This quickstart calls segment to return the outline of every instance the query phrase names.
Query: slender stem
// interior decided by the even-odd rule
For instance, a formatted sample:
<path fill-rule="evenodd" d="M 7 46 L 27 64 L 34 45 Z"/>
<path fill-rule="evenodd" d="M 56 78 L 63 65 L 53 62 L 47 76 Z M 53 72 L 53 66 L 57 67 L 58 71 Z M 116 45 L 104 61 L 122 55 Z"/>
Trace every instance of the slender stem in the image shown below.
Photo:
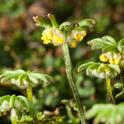
<path fill-rule="evenodd" d="M 27 97 L 29 101 L 32 101 L 32 87 L 29 85 L 27 88 Z"/>
<path fill-rule="evenodd" d="M 112 91 L 111 85 L 110 78 L 107 77 L 106 80 L 106 85 L 107 95 L 111 103 L 115 104 L 115 102 Z"/>
<path fill-rule="evenodd" d="M 13 107 L 11 110 L 11 123 L 13 124 L 17 124 L 17 120 L 18 120 L 15 109 Z"/>
<path fill-rule="evenodd" d="M 124 93 L 124 91 L 122 91 L 116 95 L 115 98 L 116 99 L 117 99 L 123 95 Z"/>
<path fill-rule="evenodd" d="M 64 57 L 66 68 L 66 73 L 70 88 L 71 88 L 73 95 L 74 98 L 78 107 L 80 115 L 81 124 L 86 124 L 85 119 L 84 111 L 80 101 L 80 99 L 79 95 L 78 90 L 75 83 L 74 84 L 74 80 L 72 70 L 72 65 L 69 51 L 68 46 L 69 45 L 65 43 L 64 45 L 63 43 L 63 51 Z"/>

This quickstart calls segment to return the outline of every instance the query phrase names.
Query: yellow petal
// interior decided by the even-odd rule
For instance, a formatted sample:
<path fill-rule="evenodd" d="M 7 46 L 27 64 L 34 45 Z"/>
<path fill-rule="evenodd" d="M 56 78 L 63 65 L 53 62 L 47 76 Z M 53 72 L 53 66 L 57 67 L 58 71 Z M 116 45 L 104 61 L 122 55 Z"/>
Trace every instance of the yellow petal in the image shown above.
<path fill-rule="evenodd" d="M 114 58 L 114 64 L 119 64 L 120 60 L 120 58 Z"/>
<path fill-rule="evenodd" d="M 111 64 L 115 64 L 115 62 L 113 58 L 112 58 L 110 59 L 109 60 L 110 65 Z"/>
<path fill-rule="evenodd" d="M 43 44 L 48 44 L 52 42 L 52 34 L 53 36 L 52 31 L 53 31 L 52 28 L 47 28 L 49 29 L 45 29 L 42 34 L 41 40 L 43 40 Z"/>
<path fill-rule="evenodd" d="M 80 32 L 79 32 L 74 35 L 74 39 L 78 42 L 79 42 L 86 36 L 87 32 L 84 30 Z"/>
<path fill-rule="evenodd" d="M 105 56 L 105 54 L 101 54 L 99 58 L 102 62 L 107 62 L 108 61 L 108 57 Z"/>
<path fill-rule="evenodd" d="M 55 34 L 54 33 L 52 42 L 56 47 L 56 45 L 60 45 L 60 44 L 64 43 L 64 38 L 63 37 L 59 37 L 59 36 Z"/>

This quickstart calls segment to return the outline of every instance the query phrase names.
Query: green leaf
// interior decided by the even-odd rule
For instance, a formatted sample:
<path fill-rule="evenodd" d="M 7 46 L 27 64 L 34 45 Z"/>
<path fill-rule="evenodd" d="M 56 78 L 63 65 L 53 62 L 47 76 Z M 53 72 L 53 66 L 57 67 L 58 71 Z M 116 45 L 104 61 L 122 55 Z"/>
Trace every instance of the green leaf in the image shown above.
<path fill-rule="evenodd" d="M 88 41 L 88 43 L 86 44 L 90 45 L 93 50 L 96 49 L 101 49 L 105 51 L 105 50 L 109 51 L 108 48 L 111 50 L 111 49 L 115 50 L 117 46 L 117 44 L 115 40 L 110 36 L 105 36 L 101 38 L 96 38 L 92 40 Z"/>
<path fill-rule="evenodd" d="M 94 122 L 95 124 L 99 124 L 99 122 L 105 123 L 110 118 L 110 114 L 111 114 L 111 109 L 108 108 L 108 109 L 106 109 L 104 110 L 104 106 L 102 106 L 102 109 L 99 112 L 95 119 L 94 119 Z M 111 108 L 111 107 L 110 108 Z"/>
<path fill-rule="evenodd" d="M 95 104 L 91 109 L 87 111 L 86 116 L 87 120 L 88 119 L 94 118 L 93 119 L 94 124 L 104 123 L 105 124 L 109 124 L 107 123 L 112 124 L 121 124 L 124 120 L 124 103 L 121 103 L 117 105 L 109 104 Z"/>
<path fill-rule="evenodd" d="M 108 64 L 108 66 L 112 69 L 114 70 L 112 71 L 115 71 L 119 74 L 121 72 L 119 66 L 117 65 L 112 64 Z"/>
<path fill-rule="evenodd" d="M 20 95 L 16 97 L 16 99 L 17 101 L 22 103 L 24 107 L 26 107 L 28 110 L 29 112 L 31 109 L 31 105 L 29 104 L 31 104 L 26 97 Z M 15 107 L 16 107 L 16 106 L 15 105 Z"/>
<path fill-rule="evenodd" d="M 118 50 L 123 53 L 124 53 L 124 38 L 122 38 L 118 43 Z"/>
<path fill-rule="evenodd" d="M 19 76 L 25 73 L 23 70 L 19 69 L 20 70 L 12 71 L 6 71 L 4 74 L 0 75 L 1 81 L 1 82 L 5 82 L 12 79 L 17 79 L 18 77 Z"/>
<path fill-rule="evenodd" d="M 89 62 L 84 64 L 83 63 L 80 67 L 79 65 L 78 71 L 80 72 L 84 70 L 86 70 L 86 74 L 89 76 L 94 76 L 100 78 L 113 77 L 117 76 L 120 72 L 120 70 L 119 65 L 105 64 L 103 63 Z"/>
<path fill-rule="evenodd" d="M 102 104 L 95 104 L 91 109 L 87 111 L 86 116 L 87 120 L 88 119 L 92 118 L 97 115 L 99 111 L 102 111 L 100 110 L 104 107 L 103 106 Z M 98 108 L 98 106 L 99 106 L 99 107 Z"/>
<path fill-rule="evenodd" d="M 51 76 L 44 74 L 37 73 L 33 72 L 34 73 L 31 73 L 28 77 L 31 82 L 35 84 L 42 82 L 46 83 L 44 84 L 47 85 L 51 82 L 53 82 L 53 80 Z M 35 82 L 36 81 L 38 82 Z"/>
<path fill-rule="evenodd" d="M 104 39 L 114 45 L 117 45 L 117 43 L 113 37 L 109 36 L 103 36 L 103 40 Z"/>
<path fill-rule="evenodd" d="M 92 19 L 87 19 L 83 20 L 79 22 L 79 26 L 84 27 L 82 28 L 87 28 L 88 30 L 92 32 L 94 29 L 95 24 L 96 24 L 94 20 Z"/>
<path fill-rule="evenodd" d="M 96 62 L 90 62 L 83 64 L 78 67 L 78 72 L 81 72 L 91 65 L 95 63 Z"/>
<path fill-rule="evenodd" d="M 102 48 L 102 52 L 104 53 L 107 52 L 111 52 L 109 51 L 113 52 L 117 52 L 117 48 L 116 47 L 112 47 L 111 45 L 109 46 L 105 46 L 107 47 Z"/>
<path fill-rule="evenodd" d="M 90 76 L 97 75 L 92 71 L 96 70 L 97 72 L 99 65 L 99 63 L 93 63 L 91 66 L 90 64 L 88 68 L 87 66 L 86 73 L 89 77 Z"/>
<path fill-rule="evenodd" d="M 9 101 L 11 96 L 9 95 L 4 96 L 0 97 L 0 107 L 4 101 L 10 102 Z"/>
<path fill-rule="evenodd" d="M 20 120 L 18 122 L 21 124 L 26 124 L 31 123 L 32 124 L 33 120 L 34 121 L 32 117 L 27 115 L 23 115 L 25 116 L 22 116 Z"/>
<path fill-rule="evenodd" d="M 31 84 L 33 88 L 35 86 L 42 82 L 45 82 L 47 85 L 49 82 L 53 82 L 52 76 L 51 78 L 50 76 L 46 74 L 42 74 L 34 72 L 26 71 L 19 69 L 20 70 L 12 71 L 7 71 L 3 73 L 5 74 L 0 75 L 1 83 L 9 83 L 6 81 L 10 81 L 10 83 L 16 85 L 21 88 L 25 88 L 30 84 Z"/>

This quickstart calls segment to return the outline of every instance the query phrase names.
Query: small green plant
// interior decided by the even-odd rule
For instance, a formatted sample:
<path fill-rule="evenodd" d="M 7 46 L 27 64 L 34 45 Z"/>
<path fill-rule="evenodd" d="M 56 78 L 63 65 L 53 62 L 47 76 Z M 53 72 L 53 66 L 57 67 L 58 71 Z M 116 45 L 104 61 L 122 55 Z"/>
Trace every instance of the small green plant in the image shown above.
<path fill-rule="evenodd" d="M 82 70 L 86 70 L 86 74 L 89 76 L 95 76 L 99 78 L 102 78 L 106 80 L 106 86 L 107 94 L 109 98 L 109 99 L 112 103 L 116 103 L 115 102 L 113 95 L 111 85 L 110 78 L 114 78 L 115 77 L 120 73 L 120 69 L 118 65 L 107 64 L 101 63 L 92 62 L 88 62 L 88 63 L 81 65 L 78 70 L 80 73 Z"/>
<path fill-rule="evenodd" d="M 124 121 L 124 103 L 121 103 L 117 105 L 109 104 L 104 104 L 100 103 L 102 104 L 95 104 L 91 109 L 87 111 L 86 116 L 87 119 L 95 118 L 93 121 L 94 124 L 98 124 L 102 123 L 107 124 L 122 124 Z"/>
<path fill-rule="evenodd" d="M 49 20 L 44 19 L 46 18 L 38 17 L 39 16 L 33 17 L 33 18 L 36 24 L 36 26 L 43 27 L 44 29 L 42 33 L 41 39 L 43 42 L 43 44 L 52 44 L 55 46 L 62 45 L 63 47 L 63 52 L 66 68 L 66 73 L 69 84 L 70 87 L 73 93 L 73 96 L 75 100 L 79 110 L 81 123 L 83 124 L 87 123 L 85 121 L 84 109 L 83 111 L 82 105 L 80 101 L 78 90 L 75 84 L 75 83 L 72 71 L 73 71 L 72 66 L 69 50 L 68 46 L 75 48 L 79 42 L 83 40 L 83 39 L 86 35 L 88 31 L 92 31 L 94 29 L 95 21 L 91 19 L 87 19 L 76 23 L 66 22 L 65 22 L 60 25 L 59 25 L 54 16 L 55 15 L 49 14 L 48 15 Z"/>
<path fill-rule="evenodd" d="M 42 113 L 43 112 L 38 112 L 34 109 L 36 109 L 34 105 L 25 97 L 20 95 L 19 96 L 11 95 L 5 95 L 7 96 L 0 97 L 0 116 L 6 116 L 9 112 L 10 114 L 10 119 L 12 124 L 31 124 L 35 123 L 40 124 L 62 124 L 64 117 L 62 116 L 57 116 L 49 117 L 49 116 Z"/>
<path fill-rule="evenodd" d="M 10 116 L 12 124 L 17 124 L 17 123 L 21 117 L 25 115 L 22 114 L 26 112 L 26 113 L 31 112 L 31 103 L 23 96 L 19 96 L 11 95 L 13 96 L 7 95 L 6 96 L 0 97 L 0 116 L 1 116 L 5 115 L 4 116 L 8 113 L 10 112 Z"/>
<path fill-rule="evenodd" d="M 35 87 L 41 83 L 43 83 L 43 86 L 45 86 L 49 84 L 49 82 L 52 82 L 53 80 L 51 77 L 45 74 L 36 73 L 36 72 L 27 71 L 27 72 L 23 70 L 19 69 L 20 70 L 12 71 L 6 71 L 2 74 L 0 75 L 1 83 L 1 84 L 8 85 L 10 86 L 15 85 L 21 89 L 23 90 L 26 89 L 27 97 L 23 96 L 8 95 L 0 97 L 0 116 L 3 116 L 7 114 L 7 112 L 10 112 L 11 120 L 12 124 L 14 124 L 21 123 L 19 124 L 28 123 L 34 123 L 34 122 L 43 124 L 53 122 L 52 124 L 56 123 L 60 124 L 62 122 L 63 118 L 64 117 L 58 116 L 48 119 L 50 118 L 46 116 L 37 110 L 35 106 L 34 105 L 33 98 L 32 100 L 33 95 L 32 88 Z"/>
<path fill-rule="evenodd" d="M 116 40 L 110 36 L 105 36 L 101 38 L 97 38 L 90 41 L 88 41 L 88 45 L 90 45 L 93 50 L 98 50 L 98 49 L 102 51 L 101 56 L 100 54 L 99 58 L 101 62 L 89 62 L 81 65 L 78 69 L 79 72 L 81 72 L 84 70 L 86 70 L 86 74 L 89 76 L 94 76 L 106 80 L 106 89 L 109 100 L 112 104 L 95 104 L 86 114 L 86 118 L 89 119 L 94 118 L 93 123 L 96 124 L 102 123 L 109 124 L 120 124 L 124 122 L 124 116 L 123 111 L 124 104 L 122 103 L 121 103 L 117 105 L 112 105 L 115 104 L 117 99 L 118 98 L 123 95 L 124 95 L 124 91 L 122 78 L 120 82 L 121 83 L 115 83 L 113 86 L 111 83 L 111 79 L 113 79 L 123 72 L 124 68 L 124 38 L 123 38 L 118 42 L 114 41 Z M 118 94 L 113 95 L 113 89 L 119 89 L 119 90 Z"/>
<path fill-rule="evenodd" d="M 22 89 L 26 89 L 27 94 L 27 98 L 31 101 L 32 101 L 32 88 L 38 85 L 43 82 L 46 84 L 51 81 L 52 81 L 52 78 L 49 76 L 45 74 L 36 73 L 36 72 L 27 71 L 27 72 L 23 70 L 19 69 L 20 70 L 12 71 L 8 71 L 4 72 L 1 76 L 0 74 L 1 82 L 2 83 L 7 84 L 9 83 L 10 85 L 10 83 L 17 86 L 18 87 Z"/>

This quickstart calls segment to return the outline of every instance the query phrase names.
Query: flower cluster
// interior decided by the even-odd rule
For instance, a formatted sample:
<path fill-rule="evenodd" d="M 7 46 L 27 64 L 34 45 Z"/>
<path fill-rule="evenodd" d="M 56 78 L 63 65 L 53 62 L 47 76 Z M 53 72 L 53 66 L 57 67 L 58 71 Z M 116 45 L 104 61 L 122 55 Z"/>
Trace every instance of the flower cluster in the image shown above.
<path fill-rule="evenodd" d="M 123 69 L 124 69 L 124 39 L 123 37 L 120 41 L 116 42 L 115 39 L 110 36 L 105 36 L 101 38 L 96 38 L 90 41 L 88 41 L 88 43 L 92 48 L 93 49 L 100 49 L 102 50 L 102 54 L 99 57 L 100 61 L 111 64 L 118 65 Z"/>
<path fill-rule="evenodd" d="M 60 25 L 58 25 L 57 21 L 56 23 L 55 17 L 53 15 L 49 14 L 48 16 L 49 20 L 50 18 L 51 24 L 49 23 L 45 23 L 48 21 L 44 19 L 36 16 L 37 17 L 33 17 L 34 20 L 36 24 L 36 26 L 44 27 L 44 29 L 42 33 L 41 39 L 43 42 L 43 44 L 53 44 L 55 46 L 62 45 L 60 44 L 67 43 L 70 47 L 75 48 L 79 42 L 83 40 L 83 39 L 86 35 L 88 30 L 91 31 L 91 27 L 92 29 L 94 24 L 95 24 L 93 20 L 89 19 L 88 21 L 88 19 L 75 24 L 76 23 L 65 22 Z"/>
<path fill-rule="evenodd" d="M 50 28 L 46 28 L 43 32 L 42 35 L 41 40 L 43 40 L 43 44 L 47 44 L 51 43 L 56 46 L 57 46 L 65 42 L 65 37 L 63 33 L 58 29 L 54 27 L 48 27 Z"/>
<path fill-rule="evenodd" d="M 111 64 L 119 64 L 121 60 L 121 58 L 122 58 L 120 53 L 108 52 L 106 53 L 104 53 L 99 56 L 101 57 L 99 57 L 102 62 L 109 62 Z"/>
<path fill-rule="evenodd" d="M 43 44 L 47 44 L 51 43 L 55 46 L 56 46 L 60 45 L 64 43 L 68 43 L 70 47 L 75 48 L 80 41 L 83 40 L 83 39 L 86 35 L 87 34 L 86 30 L 76 30 L 76 29 L 71 31 L 70 33 L 65 35 L 60 29 L 53 27 L 49 27 L 45 29 L 42 34 L 41 39 L 43 42 Z"/>

